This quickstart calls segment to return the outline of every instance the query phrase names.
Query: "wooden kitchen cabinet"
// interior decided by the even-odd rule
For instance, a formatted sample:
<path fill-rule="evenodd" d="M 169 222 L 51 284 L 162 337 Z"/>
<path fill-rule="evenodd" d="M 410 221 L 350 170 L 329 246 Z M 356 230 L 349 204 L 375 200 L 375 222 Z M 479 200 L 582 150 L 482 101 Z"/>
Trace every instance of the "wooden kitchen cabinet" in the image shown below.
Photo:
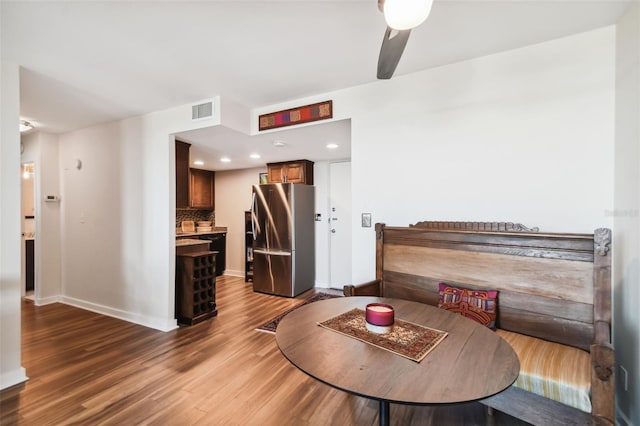
<path fill-rule="evenodd" d="M 289 162 L 267 163 L 269 183 L 299 183 L 313 185 L 313 162 L 308 160 L 298 160 Z"/>
<path fill-rule="evenodd" d="M 189 190 L 190 186 L 189 169 L 189 153 L 190 145 L 191 144 L 176 140 L 175 143 L 175 154 L 176 176 L 176 208 L 190 208 L 190 194 Z"/>
<path fill-rule="evenodd" d="M 190 144 L 176 139 L 175 144 L 176 186 L 176 209 L 200 209 L 213 210 L 215 206 L 214 181 L 214 171 L 189 168 L 190 155 L 189 157 Z"/>
<path fill-rule="evenodd" d="M 190 208 L 205 209 L 214 210 L 214 173 L 213 171 L 190 168 Z"/>

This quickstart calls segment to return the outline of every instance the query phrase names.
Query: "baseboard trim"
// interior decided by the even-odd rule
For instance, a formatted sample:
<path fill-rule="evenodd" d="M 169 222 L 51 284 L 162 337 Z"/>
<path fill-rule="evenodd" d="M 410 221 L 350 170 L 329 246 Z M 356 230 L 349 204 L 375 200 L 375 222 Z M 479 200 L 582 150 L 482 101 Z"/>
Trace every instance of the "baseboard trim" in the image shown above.
<path fill-rule="evenodd" d="M 225 270 L 223 274 L 225 276 L 229 276 L 245 278 L 245 273 L 244 271 L 234 270 Z"/>
<path fill-rule="evenodd" d="M 55 303 L 60 302 L 61 298 L 61 296 L 57 295 L 59 296 L 53 296 L 41 298 L 36 298 L 35 297 L 34 302 L 36 306 L 42 306 Z"/>
<path fill-rule="evenodd" d="M 150 317 L 94 303 L 66 296 L 62 296 L 59 301 L 65 304 L 115 318 L 147 327 L 161 331 L 166 332 L 179 328 L 175 319 L 171 320 L 166 320 L 159 318 Z"/>
<path fill-rule="evenodd" d="M 315 283 L 314 287 L 317 289 L 327 289 L 336 290 L 341 292 L 343 291 L 343 287 L 338 287 L 340 288 L 334 287 L 332 287 L 330 283 L 326 282 L 315 282 Z"/>
<path fill-rule="evenodd" d="M 0 390 L 3 390 L 27 381 L 29 379 L 26 375 L 26 370 L 22 367 L 21 367 L 12 371 L 0 374 Z"/>

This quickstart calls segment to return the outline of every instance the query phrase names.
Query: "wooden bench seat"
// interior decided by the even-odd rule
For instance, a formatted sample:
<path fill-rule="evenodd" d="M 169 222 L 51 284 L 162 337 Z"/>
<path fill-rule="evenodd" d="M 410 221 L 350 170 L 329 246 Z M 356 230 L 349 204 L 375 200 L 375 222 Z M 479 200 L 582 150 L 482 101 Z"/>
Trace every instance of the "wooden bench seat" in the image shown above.
<path fill-rule="evenodd" d="M 586 424 L 614 424 L 614 387 L 615 356 L 611 341 L 611 231 L 601 228 L 590 234 L 543 233 L 518 224 L 499 222 L 422 222 L 406 227 L 390 227 L 383 224 L 376 224 L 376 280 L 356 286 L 345 286 L 344 295 L 372 295 L 413 300 L 437 306 L 439 297 L 438 286 L 441 282 L 454 286 L 478 290 L 498 290 L 497 328 L 505 331 L 505 340 L 519 341 L 517 334 L 560 344 L 554 350 L 565 346 L 587 356 L 570 376 L 576 377 L 576 388 L 584 387 L 586 378 L 588 401 L 579 396 L 569 397 L 583 402 L 569 403 L 561 397 L 554 397 L 556 391 L 540 392 L 546 397 L 524 389 L 521 382 L 494 396 L 483 400 L 484 404 L 533 424 L 547 425 Z M 522 383 L 527 380 L 523 372 Z"/>

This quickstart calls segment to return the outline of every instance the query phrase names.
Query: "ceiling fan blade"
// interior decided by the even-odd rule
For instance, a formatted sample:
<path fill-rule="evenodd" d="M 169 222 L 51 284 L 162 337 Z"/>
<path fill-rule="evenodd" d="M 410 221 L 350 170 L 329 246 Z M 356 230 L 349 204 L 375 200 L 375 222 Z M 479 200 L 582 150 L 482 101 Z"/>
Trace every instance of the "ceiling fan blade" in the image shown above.
<path fill-rule="evenodd" d="M 387 26 L 380 51 L 378 63 L 377 76 L 378 79 L 390 79 L 394 73 L 408 40 L 411 30 L 394 30 Z"/>

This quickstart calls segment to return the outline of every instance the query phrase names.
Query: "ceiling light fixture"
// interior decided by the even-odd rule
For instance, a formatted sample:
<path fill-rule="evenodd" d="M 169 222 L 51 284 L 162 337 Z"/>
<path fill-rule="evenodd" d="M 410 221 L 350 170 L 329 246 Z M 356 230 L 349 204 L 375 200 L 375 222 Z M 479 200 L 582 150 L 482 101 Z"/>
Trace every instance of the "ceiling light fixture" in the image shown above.
<path fill-rule="evenodd" d="M 34 164 L 30 163 L 26 163 L 28 164 L 23 164 L 23 179 L 29 179 L 34 173 Z"/>
<path fill-rule="evenodd" d="M 384 4 L 383 9 L 386 22 L 389 27 L 398 30 L 408 30 L 416 27 L 425 21 L 429 14 L 433 4 L 433 0 L 384 0 Z"/>
<path fill-rule="evenodd" d="M 260 155 L 256 153 L 252 153 L 251 155 L 250 153 L 250 158 L 255 159 L 260 159 L 261 157 Z"/>
<path fill-rule="evenodd" d="M 286 143 L 280 140 L 275 140 L 272 142 L 275 147 L 282 147 L 286 146 Z"/>
<path fill-rule="evenodd" d="M 339 145 L 334 143 L 330 143 L 326 145 L 326 148 L 331 149 L 335 149 L 339 147 Z"/>
<path fill-rule="evenodd" d="M 220 161 L 226 163 L 232 162 L 231 161 L 231 159 L 227 157 L 224 157 L 220 158 Z"/>
<path fill-rule="evenodd" d="M 200 160 L 196 160 L 192 163 L 195 165 L 202 166 L 204 165 L 204 161 Z"/>
<path fill-rule="evenodd" d="M 25 120 L 20 120 L 20 127 L 19 125 L 20 133 L 22 133 L 28 131 L 34 128 L 34 126 L 29 122 Z"/>

